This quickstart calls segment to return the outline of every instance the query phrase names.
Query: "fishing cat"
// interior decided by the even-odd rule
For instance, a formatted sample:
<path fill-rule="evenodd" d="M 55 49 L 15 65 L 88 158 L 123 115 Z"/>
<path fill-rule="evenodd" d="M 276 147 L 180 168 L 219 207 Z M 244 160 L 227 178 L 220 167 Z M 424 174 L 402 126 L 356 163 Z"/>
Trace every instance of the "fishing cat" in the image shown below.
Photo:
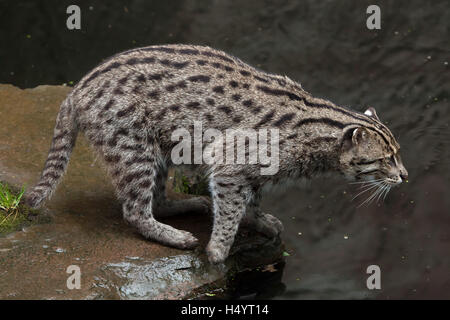
<path fill-rule="evenodd" d="M 340 172 L 348 178 L 377 181 L 381 188 L 401 183 L 408 176 L 399 155 L 399 145 L 388 128 L 382 124 L 373 108 L 369 108 L 365 113 L 358 113 L 338 106 L 328 101 L 311 96 L 302 86 L 286 77 L 260 71 L 225 53 L 208 47 L 188 45 L 161 45 L 134 49 L 116 55 L 106 60 L 82 78 L 61 104 L 48 157 L 39 181 L 27 196 L 28 203 L 35 208 L 51 195 L 66 168 L 79 131 L 84 132 L 91 145 L 103 158 L 123 207 L 123 217 L 146 238 L 179 248 L 192 248 L 197 245 L 197 240 L 192 234 L 159 222 L 154 218 L 190 210 L 201 210 L 209 206 L 204 198 L 195 198 L 181 202 L 167 201 L 164 187 L 167 175 L 167 167 L 171 165 L 171 151 L 174 146 L 170 133 L 181 127 L 192 133 L 194 121 L 201 121 L 203 129 L 212 128 L 222 131 L 231 128 L 278 129 L 279 170 L 273 175 L 260 175 L 259 164 L 207 164 L 214 217 L 212 234 L 206 250 L 211 263 L 220 263 L 226 259 L 240 224 L 245 224 L 270 237 L 276 236 L 284 229 L 278 219 L 260 210 L 261 188 L 266 182 L 274 182 L 287 177 L 310 176 L 316 172 L 331 171 Z"/>

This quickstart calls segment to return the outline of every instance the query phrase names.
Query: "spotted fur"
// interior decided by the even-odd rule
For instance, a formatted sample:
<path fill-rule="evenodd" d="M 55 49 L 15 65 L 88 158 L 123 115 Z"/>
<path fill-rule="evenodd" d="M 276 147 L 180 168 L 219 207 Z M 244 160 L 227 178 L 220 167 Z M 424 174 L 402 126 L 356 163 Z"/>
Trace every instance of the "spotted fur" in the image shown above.
<path fill-rule="evenodd" d="M 31 207 L 38 207 L 55 189 L 66 168 L 79 131 L 83 131 L 93 147 L 103 158 L 113 181 L 118 198 L 123 202 L 123 217 L 149 239 L 180 248 L 193 248 L 198 240 L 191 234 L 157 221 L 155 215 L 169 215 L 191 210 L 208 210 L 209 202 L 204 198 L 195 198 L 182 203 L 166 200 L 164 187 L 173 143 L 170 138 L 173 129 L 184 127 L 192 130 L 193 121 L 201 121 L 204 129 L 213 128 L 223 131 L 232 128 L 278 128 L 280 133 L 280 165 L 278 173 L 273 176 L 260 176 L 259 165 L 212 165 L 208 167 L 214 215 L 214 225 L 207 251 L 210 261 L 216 263 L 226 260 L 240 222 L 244 223 L 271 237 L 279 235 L 283 225 L 274 217 L 260 211 L 259 204 L 261 186 L 270 181 L 276 182 L 285 177 L 308 176 L 320 171 L 337 171 L 354 178 L 381 178 L 396 182 L 405 178 L 407 174 L 398 155 L 399 145 L 387 127 L 381 123 L 373 108 L 364 114 L 340 107 L 326 100 L 313 97 L 297 83 L 286 77 L 271 74 L 258 70 L 223 52 L 206 47 L 183 45 L 167 45 L 140 48 L 121 53 L 106 60 L 85 76 L 62 103 L 56 122 L 52 144 L 40 180 L 26 197 Z"/>

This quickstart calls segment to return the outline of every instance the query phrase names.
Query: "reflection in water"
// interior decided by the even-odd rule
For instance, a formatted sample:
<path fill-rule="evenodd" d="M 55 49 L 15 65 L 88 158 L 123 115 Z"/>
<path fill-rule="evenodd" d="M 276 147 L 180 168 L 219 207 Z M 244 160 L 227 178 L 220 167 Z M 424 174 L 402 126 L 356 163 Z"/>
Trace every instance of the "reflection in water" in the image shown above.
<path fill-rule="evenodd" d="M 265 266 L 257 269 L 244 271 L 236 275 L 230 286 L 232 286 L 234 293 L 228 298 L 235 299 L 270 299 L 282 295 L 286 289 L 286 285 L 282 281 L 283 272 L 285 265 L 285 261 L 280 261 L 280 262 Z"/>

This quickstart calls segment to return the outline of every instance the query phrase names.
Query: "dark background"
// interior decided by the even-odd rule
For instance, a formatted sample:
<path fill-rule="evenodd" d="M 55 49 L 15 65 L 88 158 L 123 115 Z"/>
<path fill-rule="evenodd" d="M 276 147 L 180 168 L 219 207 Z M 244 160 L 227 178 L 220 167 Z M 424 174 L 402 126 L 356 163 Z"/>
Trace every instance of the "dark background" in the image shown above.
<path fill-rule="evenodd" d="M 267 192 L 263 208 L 281 218 L 285 225 L 284 239 L 289 253 L 283 277 L 287 289 L 278 297 L 295 299 L 314 298 L 446 298 L 450 298 L 450 185 L 449 162 L 450 4 L 449 0 L 437 1 L 329 1 L 307 0 L 264 1 L 260 0 L 232 1 L 219 0 L 215 1 L 49 1 L 0 1 L 0 83 L 9 83 L 24 88 L 45 84 L 75 83 L 104 58 L 129 48 L 164 43 L 187 43 L 209 45 L 232 54 L 253 65 L 270 72 L 284 74 L 302 83 L 303 87 L 314 95 L 357 110 L 373 105 L 382 120 L 387 123 L 401 144 L 403 161 L 410 174 L 409 182 L 391 191 L 383 203 L 357 208 L 358 202 L 351 200 L 357 189 L 338 178 L 322 178 Z M 366 288 L 366 267 L 372 264 L 380 265 L 382 275 L 382 290 L 370 291 Z M 366 25 L 366 7 L 371 4 L 380 5 L 382 19 L 381 30 L 367 30 Z M 81 30 L 67 30 L 66 25 L 66 7 L 75 3 L 81 7 Z"/>

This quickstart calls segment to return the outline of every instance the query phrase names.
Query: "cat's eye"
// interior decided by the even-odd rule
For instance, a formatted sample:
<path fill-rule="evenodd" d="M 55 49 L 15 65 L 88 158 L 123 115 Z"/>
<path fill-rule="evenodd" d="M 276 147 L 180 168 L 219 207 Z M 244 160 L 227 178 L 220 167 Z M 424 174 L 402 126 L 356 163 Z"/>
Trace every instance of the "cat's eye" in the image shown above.
<path fill-rule="evenodd" d="M 386 158 L 380 157 L 382 158 L 378 158 L 373 160 L 366 159 L 362 159 L 359 161 L 355 163 L 358 165 L 368 165 L 376 163 L 377 162 L 382 161 Z"/>
<path fill-rule="evenodd" d="M 388 159 L 389 163 L 391 166 L 395 166 L 396 164 L 394 156 L 390 156 Z"/>

